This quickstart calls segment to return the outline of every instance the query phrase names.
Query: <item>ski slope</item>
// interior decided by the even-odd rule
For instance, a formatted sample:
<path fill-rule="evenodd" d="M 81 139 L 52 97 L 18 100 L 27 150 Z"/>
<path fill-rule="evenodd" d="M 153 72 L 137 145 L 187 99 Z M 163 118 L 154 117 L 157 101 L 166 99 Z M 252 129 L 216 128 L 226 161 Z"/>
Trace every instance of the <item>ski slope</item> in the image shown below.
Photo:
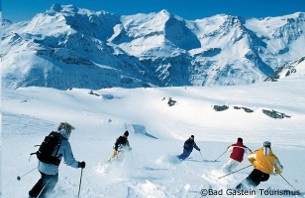
<path fill-rule="evenodd" d="M 39 178 L 39 174 L 36 170 L 23 177 L 18 181 L 16 176 L 21 176 L 36 167 L 37 159 L 33 156 L 29 162 L 30 153 L 37 150 L 33 146 L 41 143 L 45 135 L 56 129 L 60 121 L 67 121 L 77 128 L 69 138 L 75 158 L 80 161 L 84 160 L 87 164 L 83 174 L 80 197 L 96 198 L 100 197 L 123 198 L 202 197 L 200 191 L 208 188 L 225 191 L 234 187 L 250 173 L 251 167 L 222 179 L 216 179 L 224 174 L 221 169 L 229 157 L 229 152 L 221 157 L 219 161 L 215 161 L 231 143 L 235 143 L 237 137 L 243 137 L 245 145 L 253 150 L 258 149 L 265 140 L 272 141 L 272 148 L 284 167 L 283 176 L 301 193 L 305 193 L 305 175 L 304 170 L 305 154 L 305 84 L 303 78 L 288 78 L 275 83 L 269 82 L 246 86 L 218 87 L 185 87 L 124 89 L 120 88 L 93 90 L 96 95 L 89 94 L 90 90 L 82 89 L 74 89 L 65 91 L 48 88 L 33 87 L 3 90 L 2 101 L 2 168 L 1 172 L 2 180 L 1 198 L 26 198 L 28 192 Z M 73 169 L 61 163 L 58 184 L 50 198 L 66 198 L 77 197 L 81 169 Z M 116 138 L 126 130 L 130 131 L 129 140 L 133 151 L 125 154 L 123 162 L 106 163 L 113 152 L 112 148 Z M 190 159 L 182 162 L 175 162 L 174 157 L 182 152 L 182 144 L 191 134 L 195 135 L 195 140 L 201 151 L 203 159 L 198 151 L 194 150 Z M 266 190 L 293 190 L 281 177 L 272 175 L 268 181 L 260 184 L 259 188 Z M 292 117 L 275 120 L 262 113 L 262 109 L 276 110 Z M 213 109 L 213 105 L 228 105 L 229 109 L 218 112 Z M 250 113 L 232 108 L 235 106 L 246 107 L 255 111 Z M 245 159 L 237 168 L 241 168 L 250 165 Z M 235 197 L 271 197 L 257 193 L 256 195 Z M 171 106 L 167 104 L 169 97 L 178 102 Z M 224 193 L 223 195 L 205 197 L 234 197 Z"/>

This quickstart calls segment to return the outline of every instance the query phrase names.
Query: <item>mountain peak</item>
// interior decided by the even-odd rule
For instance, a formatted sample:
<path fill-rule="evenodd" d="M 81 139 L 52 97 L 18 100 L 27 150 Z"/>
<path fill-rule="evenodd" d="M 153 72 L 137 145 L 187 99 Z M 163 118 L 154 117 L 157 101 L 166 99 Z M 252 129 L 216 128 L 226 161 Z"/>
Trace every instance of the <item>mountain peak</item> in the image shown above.
<path fill-rule="evenodd" d="M 56 3 L 52 5 L 50 9 L 51 11 L 60 12 L 62 10 L 62 6 L 60 4 Z"/>
<path fill-rule="evenodd" d="M 169 19 L 173 18 L 180 21 L 181 21 L 185 20 L 181 17 L 172 13 L 165 9 L 161 9 L 163 10 L 160 10 L 157 14 L 164 17 L 165 19 Z"/>
<path fill-rule="evenodd" d="M 75 6 L 70 4 L 71 5 L 65 5 L 61 6 L 63 9 L 63 11 L 70 12 L 78 12 L 79 10 L 79 8 Z M 81 10 L 85 10 L 87 9 L 83 9 Z"/>
<path fill-rule="evenodd" d="M 71 4 L 66 5 L 62 5 L 57 3 L 54 3 L 50 8 L 50 9 L 46 11 L 46 14 L 50 14 L 52 15 L 55 13 L 53 12 L 62 13 L 65 15 L 74 15 L 76 13 L 81 14 L 87 14 L 94 13 L 94 12 L 87 9 L 81 8 L 79 8 Z"/>
<path fill-rule="evenodd" d="M 285 15 L 282 17 L 293 18 L 304 18 L 305 17 L 305 13 L 303 12 L 296 12 L 291 14 Z"/>
<path fill-rule="evenodd" d="M 168 10 L 164 9 L 161 10 L 157 13 L 159 14 L 170 17 L 172 15 Z"/>

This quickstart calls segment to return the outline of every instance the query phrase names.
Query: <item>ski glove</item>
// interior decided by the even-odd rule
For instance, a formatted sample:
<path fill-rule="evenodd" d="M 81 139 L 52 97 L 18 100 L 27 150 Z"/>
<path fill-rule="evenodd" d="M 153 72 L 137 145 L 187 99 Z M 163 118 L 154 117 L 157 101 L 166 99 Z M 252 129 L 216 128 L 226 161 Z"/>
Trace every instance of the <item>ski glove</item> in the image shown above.
<path fill-rule="evenodd" d="M 78 162 L 78 167 L 81 168 L 85 168 L 86 164 L 83 160 L 82 162 Z"/>

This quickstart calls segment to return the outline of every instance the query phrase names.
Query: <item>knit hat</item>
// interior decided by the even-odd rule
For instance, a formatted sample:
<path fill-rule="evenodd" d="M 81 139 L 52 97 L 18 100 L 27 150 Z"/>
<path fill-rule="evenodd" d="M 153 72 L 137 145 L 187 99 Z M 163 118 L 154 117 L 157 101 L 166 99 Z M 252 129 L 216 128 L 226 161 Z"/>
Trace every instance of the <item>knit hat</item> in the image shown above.
<path fill-rule="evenodd" d="M 58 127 L 58 131 L 61 131 L 59 130 L 64 129 L 68 131 L 69 132 L 70 132 L 76 128 L 74 127 L 70 124 L 66 122 L 61 122 L 59 126 Z"/>

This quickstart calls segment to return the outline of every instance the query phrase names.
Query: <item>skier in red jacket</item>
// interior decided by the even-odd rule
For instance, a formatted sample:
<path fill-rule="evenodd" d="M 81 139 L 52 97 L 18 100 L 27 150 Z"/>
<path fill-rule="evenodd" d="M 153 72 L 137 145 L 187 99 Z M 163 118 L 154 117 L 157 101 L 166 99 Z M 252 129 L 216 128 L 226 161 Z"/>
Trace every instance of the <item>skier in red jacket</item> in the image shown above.
<path fill-rule="evenodd" d="M 243 144 L 243 139 L 239 137 L 237 140 L 237 143 L 233 144 L 227 148 L 227 151 L 230 151 L 231 153 L 229 161 L 223 166 L 223 170 L 226 172 L 230 172 L 238 166 L 243 160 L 244 153 L 250 153 L 251 151 L 250 149 Z"/>

